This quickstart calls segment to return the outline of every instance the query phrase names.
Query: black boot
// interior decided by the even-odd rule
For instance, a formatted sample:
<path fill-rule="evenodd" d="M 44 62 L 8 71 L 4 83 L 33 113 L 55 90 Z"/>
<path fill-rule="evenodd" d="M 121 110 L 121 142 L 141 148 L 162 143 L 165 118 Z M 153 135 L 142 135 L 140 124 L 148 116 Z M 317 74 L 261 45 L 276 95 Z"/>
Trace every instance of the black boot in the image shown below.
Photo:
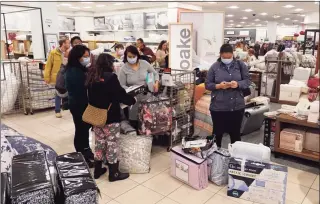
<path fill-rule="evenodd" d="M 129 173 L 121 173 L 119 170 L 119 162 L 118 162 L 114 164 L 109 164 L 109 181 L 111 182 L 127 179 L 129 177 Z"/>
<path fill-rule="evenodd" d="M 94 166 L 93 162 L 89 159 L 85 157 L 85 160 L 86 162 L 89 167 L 89 168 L 93 168 Z"/>
<path fill-rule="evenodd" d="M 100 179 L 98 178 L 107 172 L 107 169 L 104 167 L 102 167 L 102 161 L 94 161 L 94 178 L 96 179 Z"/>
<path fill-rule="evenodd" d="M 84 149 L 84 151 L 82 153 L 85 158 L 92 160 L 94 160 L 94 155 L 91 149 L 89 148 L 88 148 Z"/>

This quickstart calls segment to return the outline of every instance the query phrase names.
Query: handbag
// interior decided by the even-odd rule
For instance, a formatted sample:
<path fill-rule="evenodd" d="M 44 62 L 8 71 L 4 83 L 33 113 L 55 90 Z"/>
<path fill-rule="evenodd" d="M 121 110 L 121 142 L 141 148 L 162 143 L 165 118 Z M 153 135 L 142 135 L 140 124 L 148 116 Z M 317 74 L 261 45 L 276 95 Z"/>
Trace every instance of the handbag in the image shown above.
<path fill-rule="evenodd" d="M 88 105 L 84 112 L 82 116 L 82 120 L 87 123 L 90 124 L 95 127 L 104 127 L 106 123 L 107 119 L 108 111 L 110 110 L 112 103 L 111 103 L 108 108 L 109 109 L 103 109 L 95 107 L 92 105 L 88 104 Z"/>
<path fill-rule="evenodd" d="M 247 88 L 242 90 L 244 98 L 245 97 L 251 95 L 251 91 L 249 87 Z M 241 78 L 243 81 L 242 72 L 242 68 L 238 59 L 237 62 L 239 66 L 240 70 Z"/>

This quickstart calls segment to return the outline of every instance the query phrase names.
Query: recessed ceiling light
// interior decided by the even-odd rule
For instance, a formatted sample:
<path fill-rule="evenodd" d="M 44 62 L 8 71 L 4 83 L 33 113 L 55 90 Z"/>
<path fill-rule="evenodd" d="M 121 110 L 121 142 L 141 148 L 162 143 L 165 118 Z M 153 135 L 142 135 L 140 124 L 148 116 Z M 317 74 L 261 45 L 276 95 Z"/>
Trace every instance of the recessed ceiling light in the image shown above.
<path fill-rule="evenodd" d="M 239 23 L 244 24 L 246 22 L 241 22 Z"/>
<path fill-rule="evenodd" d="M 265 13 L 261 13 L 261 15 L 266 16 L 264 15 L 268 15 L 268 14 L 264 12 Z"/>
<path fill-rule="evenodd" d="M 237 27 L 239 27 L 243 26 L 239 24 L 237 25 L 235 26 Z"/>
<path fill-rule="evenodd" d="M 303 10 L 305 9 L 298 8 L 293 11 L 296 11 L 298 12 Z"/>
<path fill-rule="evenodd" d="M 255 19 L 256 20 L 253 20 L 257 22 L 261 20 L 259 19 Z"/>
<path fill-rule="evenodd" d="M 290 20 L 290 18 L 286 18 L 283 20 Z"/>
<path fill-rule="evenodd" d="M 296 6 L 291 5 L 286 5 L 282 7 L 287 8 L 292 8 Z"/>
<path fill-rule="evenodd" d="M 95 6 L 97 7 L 104 7 L 106 6 L 102 4 L 98 4 L 98 5 Z"/>
<path fill-rule="evenodd" d="M 80 7 L 71 7 L 69 8 L 76 9 L 80 9 Z"/>
<path fill-rule="evenodd" d="M 252 12 L 254 10 L 250 9 L 246 9 L 242 11 L 248 12 Z"/>
<path fill-rule="evenodd" d="M 206 3 L 213 4 L 217 4 L 217 2 L 208 2 Z"/>
<path fill-rule="evenodd" d="M 228 22 L 235 22 L 233 20 L 229 20 Z"/>
<path fill-rule="evenodd" d="M 274 15 L 273 18 L 279 18 L 281 16 L 278 15 Z"/>
<path fill-rule="evenodd" d="M 235 6 L 226 7 L 231 9 L 235 9 L 240 8 L 238 6 L 234 5 Z"/>
<path fill-rule="evenodd" d="M 59 6 L 64 6 L 69 7 L 73 5 L 66 3 L 61 3 L 63 4 L 59 4 Z"/>
<path fill-rule="evenodd" d="M 90 6 L 89 6 L 82 7 L 85 9 L 89 9 L 93 7 Z"/>
<path fill-rule="evenodd" d="M 242 17 L 241 19 L 245 20 L 249 18 L 247 17 Z"/>
<path fill-rule="evenodd" d="M 227 17 L 233 17 L 235 15 L 229 14 L 228 13 Z"/>

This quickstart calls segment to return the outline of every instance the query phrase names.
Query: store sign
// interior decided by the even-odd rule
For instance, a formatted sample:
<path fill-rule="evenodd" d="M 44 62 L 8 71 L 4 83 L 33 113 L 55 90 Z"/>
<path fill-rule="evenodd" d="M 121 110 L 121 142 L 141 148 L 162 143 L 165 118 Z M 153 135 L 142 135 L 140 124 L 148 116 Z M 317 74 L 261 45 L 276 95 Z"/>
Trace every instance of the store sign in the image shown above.
<path fill-rule="evenodd" d="M 234 35 L 236 33 L 233 31 L 227 31 L 227 35 Z"/>
<path fill-rule="evenodd" d="M 170 24 L 169 27 L 169 67 L 173 69 L 186 70 L 192 70 L 192 39 L 193 27 L 191 23 L 185 23 L 181 24 L 177 23 L 179 24 Z"/>
<path fill-rule="evenodd" d="M 247 30 L 243 30 L 245 31 L 240 31 L 239 35 L 242 36 L 249 36 L 249 31 Z"/>

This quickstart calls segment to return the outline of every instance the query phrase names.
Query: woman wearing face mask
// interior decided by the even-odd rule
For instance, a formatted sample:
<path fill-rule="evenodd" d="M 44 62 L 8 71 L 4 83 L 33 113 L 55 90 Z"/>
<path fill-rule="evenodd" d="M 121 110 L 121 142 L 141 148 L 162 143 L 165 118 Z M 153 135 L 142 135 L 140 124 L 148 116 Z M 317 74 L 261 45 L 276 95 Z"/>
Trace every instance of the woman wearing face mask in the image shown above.
<path fill-rule="evenodd" d="M 165 40 L 161 41 L 158 47 L 156 54 L 156 59 L 159 64 L 160 67 L 163 68 L 167 68 L 166 63 L 166 61 L 165 60 L 168 55 L 168 51 L 167 42 L 168 41 Z"/>
<path fill-rule="evenodd" d="M 119 167 L 118 154 L 118 141 L 120 134 L 120 103 L 130 106 L 135 103 L 134 97 L 130 96 L 126 92 L 121 86 L 113 68 L 114 57 L 108 54 L 102 53 L 99 56 L 96 62 L 96 67 L 89 72 L 86 84 L 88 91 L 89 104 L 95 107 L 105 109 L 109 109 L 107 120 L 105 126 L 101 128 L 97 127 L 93 127 L 95 134 L 95 161 L 94 178 L 97 179 L 106 172 L 106 168 L 102 168 L 102 162 L 104 157 L 107 158 L 109 169 L 109 182 L 125 179 L 129 177 L 129 173 L 121 173 L 118 168 Z"/>
<path fill-rule="evenodd" d="M 207 80 L 205 84 L 207 90 L 212 91 L 211 96 L 212 96 L 211 100 L 210 109 L 214 130 L 213 134 L 216 136 L 217 147 L 221 147 L 222 137 L 224 133 L 229 133 L 231 139 L 231 143 L 241 140 L 240 135 L 240 130 L 245 106 L 243 90 L 248 88 L 250 84 L 248 68 L 242 61 L 236 60 L 233 56 L 233 51 L 232 46 L 228 44 L 223 44 L 220 49 L 220 58 L 211 67 L 207 75 Z"/>
<path fill-rule="evenodd" d="M 81 45 L 77 45 L 72 48 L 69 54 L 65 74 L 65 85 L 68 92 L 68 96 L 69 108 L 72 115 L 75 128 L 74 146 L 77 152 L 81 152 L 85 158 L 90 168 L 94 167 L 92 163 L 94 156 L 90 148 L 89 143 L 89 130 L 91 126 L 82 120 L 82 116 L 88 104 L 87 91 L 85 84 L 87 68 L 86 67 L 90 62 L 90 50 L 85 46 Z"/>
<path fill-rule="evenodd" d="M 153 73 L 154 78 L 154 82 L 153 91 L 158 93 L 159 79 L 159 75 L 155 70 L 149 63 L 144 60 L 141 60 L 139 52 L 137 48 L 133 46 L 128 46 L 124 54 L 124 64 L 121 69 L 119 75 L 119 80 L 121 85 L 125 88 L 135 85 L 147 85 L 147 77 L 148 73 Z M 137 123 L 137 119 L 138 106 L 139 102 L 144 98 L 150 96 L 150 94 L 146 95 L 137 95 L 137 102 L 130 110 L 129 114 L 129 118 L 135 127 Z"/>

